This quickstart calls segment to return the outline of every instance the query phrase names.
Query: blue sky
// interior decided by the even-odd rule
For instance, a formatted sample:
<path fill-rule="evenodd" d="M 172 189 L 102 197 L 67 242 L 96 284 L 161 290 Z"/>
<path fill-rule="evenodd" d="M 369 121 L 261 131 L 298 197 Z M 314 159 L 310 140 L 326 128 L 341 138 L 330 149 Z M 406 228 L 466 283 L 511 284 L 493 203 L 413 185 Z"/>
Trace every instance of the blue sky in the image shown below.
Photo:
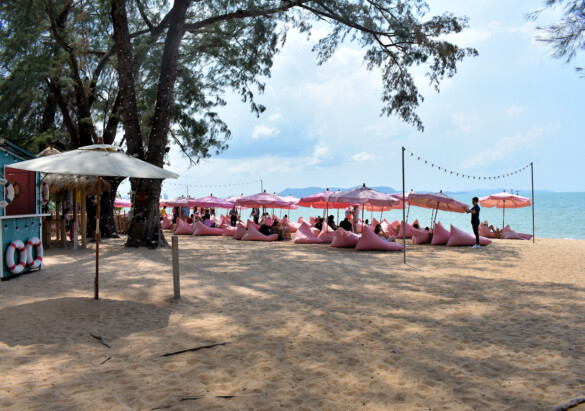
<path fill-rule="evenodd" d="M 228 106 L 220 111 L 233 133 L 228 151 L 191 168 L 175 146 L 171 151 L 169 169 L 180 174 L 181 179 L 163 184 L 163 192 L 171 197 L 187 193 L 197 196 L 214 195 L 252 194 L 260 191 L 260 183 L 229 187 L 196 187 L 200 185 L 224 185 L 262 179 L 266 190 L 277 193 L 288 187 L 361 185 L 401 187 L 401 146 L 441 166 L 465 174 L 484 176 L 501 175 L 521 168 L 533 161 L 535 165 L 535 188 L 543 190 L 566 191 L 585 191 L 585 181 L 579 168 L 585 148 L 583 129 L 585 82 L 574 70 L 574 66 L 583 64 L 583 55 L 570 64 L 552 58 L 548 46 L 535 41 L 535 26 L 559 18 L 558 12 L 548 12 L 536 23 L 526 21 L 525 14 L 541 8 L 543 0 L 507 1 L 503 0 L 431 1 L 431 15 L 449 11 L 470 17 L 470 28 L 450 39 L 459 45 L 476 47 L 480 57 L 465 59 L 454 78 L 444 80 L 439 94 L 427 85 L 423 68 L 414 72 L 425 99 L 418 111 L 425 125 L 423 133 L 395 118 L 380 117 L 382 82 L 380 72 L 367 70 L 362 61 L 362 52 L 356 44 L 344 44 L 327 64 L 318 66 L 311 48 L 317 38 L 325 32 L 326 26 L 315 28 L 312 38 L 308 42 L 305 35 L 291 33 L 283 50 L 277 57 L 265 93 L 257 99 L 269 108 L 258 120 L 236 96 L 227 96 Z M 406 162 L 406 185 L 409 190 L 452 191 L 499 187 L 526 189 L 530 187 L 530 173 L 526 171 L 500 181 L 475 181 L 445 174 L 411 157 Z"/>

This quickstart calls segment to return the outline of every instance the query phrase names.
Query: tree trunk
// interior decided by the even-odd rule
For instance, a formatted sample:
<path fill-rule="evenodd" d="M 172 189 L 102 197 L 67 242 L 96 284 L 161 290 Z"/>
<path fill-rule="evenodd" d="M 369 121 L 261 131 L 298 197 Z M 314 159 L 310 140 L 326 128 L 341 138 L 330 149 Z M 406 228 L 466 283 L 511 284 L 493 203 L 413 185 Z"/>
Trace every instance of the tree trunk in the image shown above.
<path fill-rule="evenodd" d="M 146 159 L 149 163 L 162 167 L 167 142 L 171 116 L 171 111 L 174 101 L 174 89 L 177 73 L 177 66 L 179 55 L 179 48 L 184 32 L 184 26 L 189 0 L 175 0 L 170 16 L 169 26 L 162 58 L 161 73 L 159 79 L 153 125 L 149 139 L 148 150 Z M 140 180 L 132 182 L 136 210 L 130 223 L 127 246 L 144 246 L 153 247 L 168 245 L 162 234 L 160 223 L 159 202 L 162 180 Z"/>
<path fill-rule="evenodd" d="M 117 228 L 114 216 L 114 202 L 118 187 L 124 179 L 116 178 L 102 178 L 109 183 L 111 187 L 111 191 L 102 193 L 100 200 L 100 230 L 101 238 L 118 238 Z"/>

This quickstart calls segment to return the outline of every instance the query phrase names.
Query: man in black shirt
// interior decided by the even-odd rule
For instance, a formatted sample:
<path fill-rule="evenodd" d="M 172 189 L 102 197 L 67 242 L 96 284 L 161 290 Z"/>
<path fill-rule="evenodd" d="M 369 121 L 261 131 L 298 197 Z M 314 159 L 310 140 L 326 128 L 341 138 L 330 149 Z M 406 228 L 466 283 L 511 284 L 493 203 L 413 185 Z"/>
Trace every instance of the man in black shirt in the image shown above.
<path fill-rule="evenodd" d="M 352 229 L 352 225 L 350 221 L 349 221 L 347 217 L 339 224 L 339 227 L 343 228 L 346 231 L 351 231 Z"/>
<path fill-rule="evenodd" d="M 480 248 L 479 233 L 479 228 L 480 220 L 479 216 L 480 212 L 480 208 L 478 204 L 479 199 L 475 196 L 472 200 L 473 207 L 470 209 L 466 207 L 463 209 L 468 213 L 472 213 L 471 220 L 472 227 L 476 238 L 476 244 L 471 248 Z"/>

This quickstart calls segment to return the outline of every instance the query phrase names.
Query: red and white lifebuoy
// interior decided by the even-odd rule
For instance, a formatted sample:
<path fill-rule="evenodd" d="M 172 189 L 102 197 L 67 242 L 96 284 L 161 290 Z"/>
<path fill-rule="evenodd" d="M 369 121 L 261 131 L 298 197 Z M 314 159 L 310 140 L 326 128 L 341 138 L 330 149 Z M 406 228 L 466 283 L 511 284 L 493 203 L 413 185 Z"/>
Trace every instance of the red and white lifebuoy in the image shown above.
<path fill-rule="evenodd" d="M 27 256 L 26 264 L 29 268 L 34 269 L 38 268 L 42 265 L 43 253 L 43 247 L 40 239 L 36 237 L 31 237 L 27 242 L 26 248 Z M 33 246 L 36 251 L 36 258 L 33 259 Z"/>
<path fill-rule="evenodd" d="M 11 203 L 14 200 L 15 194 L 14 186 L 7 180 L 2 178 L 0 178 L 0 186 L 3 186 L 4 190 L 4 199 L 0 201 L 0 207 L 5 207 Z"/>
<path fill-rule="evenodd" d="M 6 251 L 6 263 L 8 268 L 11 273 L 16 274 L 20 274 L 25 268 L 28 256 L 27 249 L 22 241 L 16 240 L 10 243 Z M 18 263 L 15 263 L 15 254 L 18 249 L 19 255 L 19 259 Z"/>

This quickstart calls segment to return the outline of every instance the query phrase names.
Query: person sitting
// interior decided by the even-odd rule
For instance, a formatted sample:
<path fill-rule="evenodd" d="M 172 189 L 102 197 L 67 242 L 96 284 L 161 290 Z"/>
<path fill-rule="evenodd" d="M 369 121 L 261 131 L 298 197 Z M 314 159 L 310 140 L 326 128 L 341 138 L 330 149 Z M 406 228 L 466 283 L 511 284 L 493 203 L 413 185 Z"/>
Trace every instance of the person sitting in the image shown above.
<path fill-rule="evenodd" d="M 374 230 L 374 233 L 384 240 L 387 241 L 389 240 L 385 237 L 385 236 L 381 226 L 381 224 L 377 224 Z"/>
<path fill-rule="evenodd" d="M 352 225 L 347 216 L 339 225 L 339 227 L 343 228 L 346 231 L 351 231 L 352 229 Z"/>
<path fill-rule="evenodd" d="M 334 217 L 333 215 L 329 215 L 327 219 L 327 225 L 334 230 L 338 229 L 337 228 L 334 221 Z"/>
<path fill-rule="evenodd" d="M 259 232 L 267 236 L 270 235 L 270 227 L 269 227 L 264 223 L 262 223 L 260 227 Z"/>
<path fill-rule="evenodd" d="M 313 226 L 319 230 L 322 230 L 323 226 L 323 219 L 319 217 L 318 216 L 315 220 L 315 225 Z"/>
<path fill-rule="evenodd" d="M 420 225 L 419 227 L 418 223 L 415 223 L 411 226 L 414 228 L 418 230 L 419 228 L 420 230 Z"/>

